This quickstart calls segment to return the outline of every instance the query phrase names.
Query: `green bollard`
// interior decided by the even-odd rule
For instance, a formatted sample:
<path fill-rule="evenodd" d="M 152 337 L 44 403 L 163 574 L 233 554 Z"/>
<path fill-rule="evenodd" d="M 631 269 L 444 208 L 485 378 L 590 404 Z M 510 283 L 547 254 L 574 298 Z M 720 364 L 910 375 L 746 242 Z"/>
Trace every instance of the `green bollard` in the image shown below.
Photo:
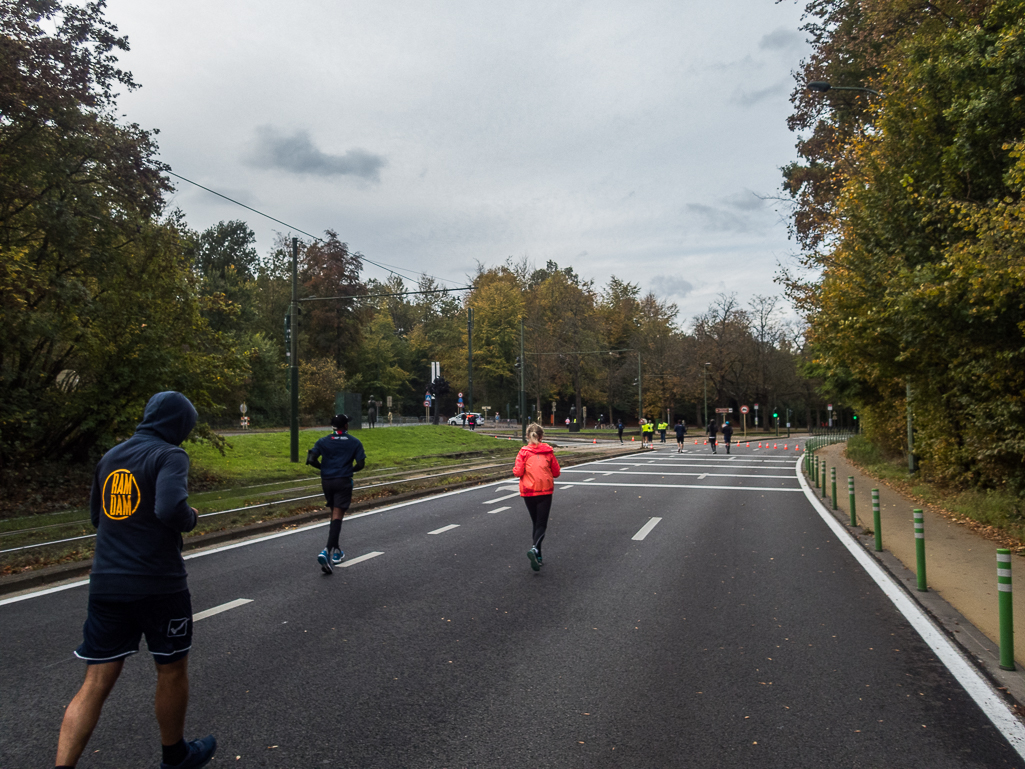
<path fill-rule="evenodd" d="M 831 487 L 832 507 L 833 511 L 837 510 L 837 492 L 836 473 L 836 469 L 834 466 L 831 470 Z"/>
<path fill-rule="evenodd" d="M 850 526 L 857 526 L 856 507 L 855 498 L 854 477 L 849 475 L 848 480 L 849 503 L 850 517 Z"/>
<path fill-rule="evenodd" d="M 822 463 L 821 480 L 821 492 L 823 500 L 828 498 L 827 487 L 827 465 L 824 458 Z"/>
<path fill-rule="evenodd" d="M 874 548 L 876 552 L 883 552 L 881 528 L 881 519 L 879 493 L 879 489 L 871 489 L 872 499 L 873 519 L 875 546 Z"/>
<path fill-rule="evenodd" d="M 1012 589 L 1011 578 L 1011 555 L 1009 549 L 997 549 L 998 570 L 999 631 L 1000 645 L 1000 658 L 999 667 L 1004 670 L 1015 671 Z"/>
<path fill-rule="evenodd" d="M 917 572 L 917 587 L 918 591 L 924 592 L 928 591 L 926 575 L 926 563 L 924 521 L 923 511 L 920 509 L 913 509 L 916 552 Z"/>

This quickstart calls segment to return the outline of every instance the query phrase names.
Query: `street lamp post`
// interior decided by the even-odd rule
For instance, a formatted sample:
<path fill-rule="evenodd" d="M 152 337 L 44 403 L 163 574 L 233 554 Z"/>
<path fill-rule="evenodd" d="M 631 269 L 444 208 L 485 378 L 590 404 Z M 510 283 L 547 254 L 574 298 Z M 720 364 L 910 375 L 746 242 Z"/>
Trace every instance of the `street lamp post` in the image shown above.
<path fill-rule="evenodd" d="M 708 423 L 707 400 L 707 367 L 711 365 L 710 361 L 709 363 L 704 364 L 703 372 L 704 386 L 704 423 L 707 428 Z"/>
<path fill-rule="evenodd" d="M 832 90 L 855 91 L 860 91 L 870 93 L 877 96 L 882 96 L 881 92 L 870 88 L 862 87 L 840 86 L 834 86 L 825 81 L 812 81 L 807 84 L 808 90 L 815 92 L 824 93 Z"/>

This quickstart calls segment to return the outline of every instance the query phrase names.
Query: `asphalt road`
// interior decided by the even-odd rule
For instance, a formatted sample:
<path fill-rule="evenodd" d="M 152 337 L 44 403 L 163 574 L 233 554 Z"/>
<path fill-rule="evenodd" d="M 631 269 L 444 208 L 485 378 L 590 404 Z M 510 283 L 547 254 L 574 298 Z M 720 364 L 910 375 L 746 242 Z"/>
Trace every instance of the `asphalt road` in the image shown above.
<path fill-rule="evenodd" d="M 668 443 L 654 452 L 567 469 L 556 490 L 542 572 L 529 569 L 530 521 L 510 482 L 424 500 L 346 521 L 341 534 L 349 565 L 324 576 L 314 560 L 327 535 L 324 525 L 204 554 L 188 561 L 194 610 L 224 609 L 197 620 L 191 661 L 192 691 L 187 736 L 217 735 L 220 747 L 212 766 L 267 767 L 1023 767 L 1025 762 L 817 514 L 797 483 L 795 451 L 739 448 L 731 457 L 691 444 L 682 456 Z M 79 587 L 0 604 L 0 768 L 51 767 L 62 710 L 80 685 L 83 664 L 71 658 L 86 611 L 86 588 Z M 152 713 L 153 669 L 145 650 L 129 660 L 79 768 L 157 766 L 159 740 Z"/>

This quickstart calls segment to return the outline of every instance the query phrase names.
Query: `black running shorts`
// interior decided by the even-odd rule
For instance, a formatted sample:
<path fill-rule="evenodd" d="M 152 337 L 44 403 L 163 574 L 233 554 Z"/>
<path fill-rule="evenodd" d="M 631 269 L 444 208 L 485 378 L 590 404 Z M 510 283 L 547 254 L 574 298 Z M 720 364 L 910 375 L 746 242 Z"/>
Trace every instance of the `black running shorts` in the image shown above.
<path fill-rule="evenodd" d="M 344 478 L 322 479 L 322 486 L 326 501 L 327 507 L 345 510 L 350 508 L 353 488 L 353 481 L 351 477 L 349 478 Z"/>
<path fill-rule="evenodd" d="M 83 641 L 74 654 L 90 664 L 107 663 L 138 652 L 140 638 L 145 635 L 148 648 L 158 664 L 169 664 L 184 658 L 191 648 L 193 629 L 191 598 L 188 589 L 176 593 L 152 595 L 132 600 L 103 600 L 103 596 L 89 596 L 87 619 L 83 626 Z"/>

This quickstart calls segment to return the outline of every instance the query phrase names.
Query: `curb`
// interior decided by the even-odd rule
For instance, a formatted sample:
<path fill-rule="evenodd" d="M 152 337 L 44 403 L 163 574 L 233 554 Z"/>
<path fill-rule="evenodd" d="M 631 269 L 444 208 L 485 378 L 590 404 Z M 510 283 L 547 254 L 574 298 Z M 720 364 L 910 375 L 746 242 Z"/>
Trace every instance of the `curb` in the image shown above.
<path fill-rule="evenodd" d="M 185 539 L 182 553 L 219 544 L 241 540 L 258 535 L 294 527 L 331 517 L 325 507 L 314 511 L 197 536 Z M 0 577 L 0 596 L 24 591 L 65 580 L 87 576 L 91 572 L 92 559 L 44 567 L 26 572 Z M 352 504 L 349 513 L 363 512 L 381 507 L 493 482 L 506 474 L 502 470 L 480 478 L 392 495 L 378 497 Z M 566 456 L 560 464 L 570 466 L 596 461 L 594 457 L 576 457 Z M 608 458 L 638 453 L 636 448 L 620 453 L 608 452 Z"/>
<path fill-rule="evenodd" d="M 823 502 L 823 506 L 861 547 L 868 556 L 874 559 L 903 591 L 933 622 L 982 676 L 1007 700 L 1020 720 L 1025 720 L 1025 672 L 1020 667 L 1014 671 L 1004 671 L 999 666 L 999 645 L 992 641 L 953 606 L 935 591 L 918 592 L 916 574 L 890 551 L 875 552 L 874 534 L 863 534 L 863 526 L 852 527 L 843 510 L 832 510 Z M 801 473 L 812 488 L 811 480 L 802 467 Z"/>

